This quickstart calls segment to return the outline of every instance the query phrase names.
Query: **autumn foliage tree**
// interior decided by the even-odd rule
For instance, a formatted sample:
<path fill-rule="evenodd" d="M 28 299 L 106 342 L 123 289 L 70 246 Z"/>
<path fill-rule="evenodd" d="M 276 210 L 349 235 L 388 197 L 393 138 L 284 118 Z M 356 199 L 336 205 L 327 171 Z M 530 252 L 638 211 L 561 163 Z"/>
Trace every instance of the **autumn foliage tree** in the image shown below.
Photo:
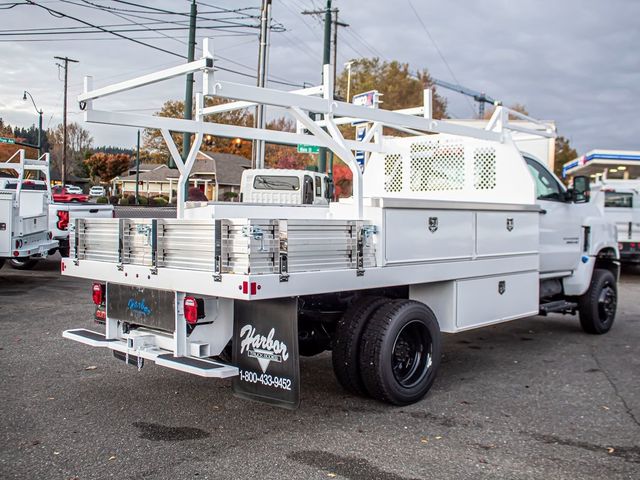
<path fill-rule="evenodd" d="M 94 181 L 98 179 L 103 182 L 108 182 L 117 176 L 127 171 L 129 168 L 131 160 L 130 156 L 125 154 L 110 154 L 99 152 L 93 154 L 86 160 L 84 162 L 90 175 Z"/>
<path fill-rule="evenodd" d="M 570 140 L 563 136 L 558 135 L 555 140 L 555 148 L 554 173 L 560 178 L 562 178 L 562 173 L 563 165 L 568 162 L 577 158 L 578 154 L 576 150 L 570 146 Z"/>

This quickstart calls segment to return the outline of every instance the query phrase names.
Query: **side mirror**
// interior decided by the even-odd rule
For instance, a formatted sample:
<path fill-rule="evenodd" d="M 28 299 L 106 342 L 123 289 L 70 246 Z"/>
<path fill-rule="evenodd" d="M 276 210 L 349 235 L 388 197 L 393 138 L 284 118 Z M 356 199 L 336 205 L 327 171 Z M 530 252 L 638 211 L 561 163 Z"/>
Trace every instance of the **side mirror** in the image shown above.
<path fill-rule="evenodd" d="M 590 181 L 589 177 L 583 176 L 576 176 L 573 180 L 573 201 L 576 203 L 585 203 L 589 201 L 590 195 Z"/>

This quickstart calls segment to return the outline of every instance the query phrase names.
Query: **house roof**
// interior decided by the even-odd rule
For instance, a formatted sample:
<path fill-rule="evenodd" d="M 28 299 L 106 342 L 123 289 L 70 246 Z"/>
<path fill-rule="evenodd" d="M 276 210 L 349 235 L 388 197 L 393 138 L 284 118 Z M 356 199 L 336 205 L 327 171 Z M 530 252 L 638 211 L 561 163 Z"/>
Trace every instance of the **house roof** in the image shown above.
<path fill-rule="evenodd" d="M 219 185 L 240 185 L 241 176 L 243 171 L 251 167 L 251 162 L 244 157 L 238 155 L 212 152 L 201 152 L 197 156 L 196 161 L 192 170 L 192 174 L 198 174 L 203 175 L 208 174 L 215 175 Z M 153 168 L 147 171 L 142 171 L 142 163 L 139 176 L 139 181 L 166 181 L 170 179 L 179 179 L 179 173 L 177 169 L 172 169 L 163 164 L 145 164 Z M 136 175 L 117 176 L 116 180 L 127 181 L 135 181 Z"/>
<path fill-rule="evenodd" d="M 158 167 L 160 165 L 156 163 L 140 163 L 139 168 L 140 172 L 144 172 L 152 170 Z M 136 169 L 135 160 L 134 160 L 131 165 L 129 169 L 130 172 L 135 172 Z"/>
<path fill-rule="evenodd" d="M 214 163 L 214 170 L 217 178 L 218 184 L 225 185 L 240 185 L 241 178 L 243 172 L 251 167 L 251 161 L 239 155 L 213 152 L 200 152 L 200 156 L 207 158 Z"/>

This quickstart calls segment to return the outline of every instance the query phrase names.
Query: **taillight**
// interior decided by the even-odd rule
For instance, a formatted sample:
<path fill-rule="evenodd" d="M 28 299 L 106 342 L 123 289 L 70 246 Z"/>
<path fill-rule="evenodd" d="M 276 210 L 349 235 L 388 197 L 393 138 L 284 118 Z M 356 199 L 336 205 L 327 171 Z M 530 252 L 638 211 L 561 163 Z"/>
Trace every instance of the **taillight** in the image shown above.
<path fill-rule="evenodd" d="M 23 245 L 23 240 L 21 239 L 16 239 L 15 242 L 15 248 L 18 249 L 22 247 Z"/>
<path fill-rule="evenodd" d="M 92 298 L 95 305 L 100 305 L 104 302 L 106 286 L 107 285 L 99 283 L 93 283 L 92 292 Z"/>
<path fill-rule="evenodd" d="M 67 230 L 69 222 L 69 211 L 67 210 L 58 210 L 57 213 L 58 221 L 56 225 L 59 230 Z"/>
<path fill-rule="evenodd" d="M 204 318 L 204 303 L 202 299 L 189 296 L 184 298 L 183 306 L 184 316 L 187 323 L 193 325 L 197 323 L 198 319 Z"/>

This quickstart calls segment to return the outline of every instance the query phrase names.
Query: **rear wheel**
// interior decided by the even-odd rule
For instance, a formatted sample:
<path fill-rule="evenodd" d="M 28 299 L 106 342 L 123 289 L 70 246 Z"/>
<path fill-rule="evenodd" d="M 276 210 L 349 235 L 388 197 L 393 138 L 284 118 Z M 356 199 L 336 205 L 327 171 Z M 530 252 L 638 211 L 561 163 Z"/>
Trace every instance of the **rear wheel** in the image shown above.
<path fill-rule="evenodd" d="M 389 298 L 365 296 L 352 304 L 337 323 L 332 346 L 332 360 L 334 372 L 340 384 L 348 391 L 360 395 L 366 395 L 366 391 L 360 376 L 360 365 L 359 358 L 362 333 L 371 316 L 382 306 L 390 302 Z"/>
<path fill-rule="evenodd" d="M 12 268 L 20 270 L 30 270 L 38 263 L 38 259 L 26 258 L 13 258 L 9 260 L 9 264 Z"/>
<path fill-rule="evenodd" d="M 397 405 L 406 405 L 419 401 L 427 393 L 434 381 L 440 363 L 441 349 L 440 329 L 434 314 L 427 306 L 419 302 L 408 300 L 398 300 L 379 309 L 372 317 L 363 334 L 360 353 L 360 370 L 363 383 L 368 393 L 375 399 Z"/>
<path fill-rule="evenodd" d="M 595 269 L 592 277 L 591 284 L 587 292 L 578 299 L 580 323 L 584 331 L 591 334 L 603 334 L 608 332 L 612 327 L 615 317 L 617 305 L 617 291 L 616 280 L 614 276 L 610 271 L 603 269 Z"/>
<path fill-rule="evenodd" d="M 0 270 L 4 264 L 5 260 L 4 258 L 0 258 Z"/>

